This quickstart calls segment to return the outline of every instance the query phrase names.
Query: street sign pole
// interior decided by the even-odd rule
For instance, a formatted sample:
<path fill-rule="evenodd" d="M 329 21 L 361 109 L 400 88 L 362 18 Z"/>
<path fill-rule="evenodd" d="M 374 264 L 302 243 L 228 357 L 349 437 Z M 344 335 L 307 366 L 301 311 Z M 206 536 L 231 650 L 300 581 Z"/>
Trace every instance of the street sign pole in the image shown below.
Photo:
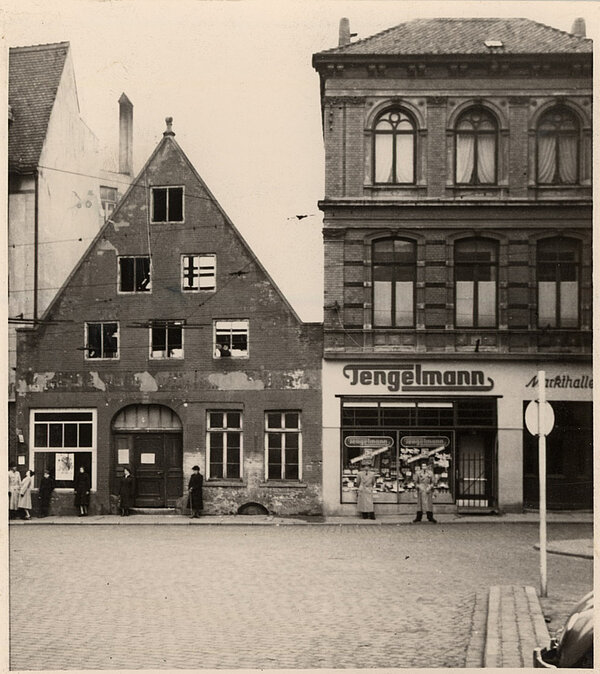
<path fill-rule="evenodd" d="M 540 596 L 547 597 L 547 549 L 546 526 L 546 429 L 544 418 L 546 404 L 545 395 L 545 371 L 538 371 L 538 444 L 539 466 L 539 504 L 540 572 Z"/>

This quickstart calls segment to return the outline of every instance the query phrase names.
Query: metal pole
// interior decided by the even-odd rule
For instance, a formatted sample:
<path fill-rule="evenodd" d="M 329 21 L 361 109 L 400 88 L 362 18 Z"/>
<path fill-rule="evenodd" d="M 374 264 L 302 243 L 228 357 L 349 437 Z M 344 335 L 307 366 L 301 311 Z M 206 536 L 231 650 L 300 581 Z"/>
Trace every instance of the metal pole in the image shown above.
<path fill-rule="evenodd" d="M 545 391 L 545 371 L 538 371 L 538 433 L 539 477 L 539 510 L 540 520 L 539 524 L 540 552 L 540 596 L 547 597 L 547 550 L 546 527 L 546 440 L 544 418 L 546 402 Z"/>

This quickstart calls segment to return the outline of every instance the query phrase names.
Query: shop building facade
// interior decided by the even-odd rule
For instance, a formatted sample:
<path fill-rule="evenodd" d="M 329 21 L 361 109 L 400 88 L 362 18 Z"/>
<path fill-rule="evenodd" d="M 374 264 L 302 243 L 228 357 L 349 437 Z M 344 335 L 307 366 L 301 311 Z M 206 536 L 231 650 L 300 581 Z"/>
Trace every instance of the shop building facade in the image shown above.
<path fill-rule="evenodd" d="M 169 118 L 162 140 L 42 318 L 40 326 L 18 330 L 17 385 L 17 423 L 23 430 L 22 464 L 36 470 L 36 481 L 48 467 L 58 483 L 51 512 L 73 513 L 73 480 L 82 465 L 90 475 L 92 486 L 91 513 L 115 512 L 118 481 L 126 465 L 132 468 L 136 485 L 135 508 L 182 508 L 192 466 L 199 465 L 205 478 L 205 513 L 268 512 L 280 514 L 318 514 L 321 510 L 321 379 L 322 325 L 302 323 L 177 144 Z"/>
<path fill-rule="evenodd" d="M 524 408 L 536 395 L 534 382 L 540 369 L 546 372 L 548 400 L 554 405 L 557 426 L 548 437 L 548 504 L 555 508 L 592 508 L 592 378 L 591 43 L 580 20 L 570 34 L 526 19 L 434 19 L 409 22 L 352 43 L 347 19 L 340 23 L 340 46 L 314 55 L 313 64 L 320 76 L 326 167 L 324 200 L 325 296 L 323 391 L 323 447 L 324 513 L 353 514 L 356 500 L 354 482 L 360 456 L 372 455 L 378 475 L 375 502 L 380 513 L 412 512 L 416 502 L 411 458 L 429 451 L 437 479 L 434 504 L 441 511 L 515 511 L 538 505 L 536 443 L 524 426 Z"/>

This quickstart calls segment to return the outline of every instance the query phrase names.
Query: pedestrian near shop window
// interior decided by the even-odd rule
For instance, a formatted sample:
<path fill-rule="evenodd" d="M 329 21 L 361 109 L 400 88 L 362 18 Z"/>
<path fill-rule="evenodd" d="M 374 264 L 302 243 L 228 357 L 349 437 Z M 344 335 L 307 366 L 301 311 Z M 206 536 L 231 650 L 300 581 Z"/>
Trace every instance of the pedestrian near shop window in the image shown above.
<path fill-rule="evenodd" d="M 373 496 L 373 492 L 376 479 L 376 475 L 372 468 L 371 461 L 361 461 L 361 469 L 358 473 L 355 485 L 358 489 L 357 498 L 357 509 L 363 519 L 375 519 Z"/>
<path fill-rule="evenodd" d="M 76 508 L 79 508 L 79 516 L 86 516 L 88 513 L 88 509 L 90 498 L 91 482 L 90 477 L 83 466 L 80 466 L 79 472 L 75 479 L 75 498 L 74 503 Z"/>
<path fill-rule="evenodd" d="M 10 519 L 16 518 L 18 512 L 19 506 L 18 504 L 21 484 L 21 476 L 16 466 L 12 466 L 9 471 L 8 477 L 9 477 L 8 485 L 9 505 L 9 515 Z"/>
<path fill-rule="evenodd" d="M 420 522 L 424 511 L 425 511 L 429 522 L 438 523 L 433 516 L 433 491 L 435 484 L 435 478 L 433 470 L 427 458 L 419 460 L 419 465 L 415 471 L 414 478 L 414 482 L 417 492 L 417 511 L 416 516 L 413 522 Z"/>
<path fill-rule="evenodd" d="M 203 477 L 198 466 L 196 465 L 192 467 L 192 474 L 189 481 L 188 488 L 188 503 L 191 513 L 190 518 L 200 518 L 200 512 L 203 508 L 203 495 L 202 491 L 203 487 Z"/>
<path fill-rule="evenodd" d="M 30 512 L 32 508 L 31 492 L 33 485 L 34 470 L 27 470 L 26 474 L 21 483 L 19 495 L 19 500 L 18 504 L 20 508 L 24 510 L 24 520 L 30 520 L 31 516 Z"/>
<path fill-rule="evenodd" d="M 135 482 L 130 470 L 128 467 L 124 467 L 123 471 L 123 475 L 120 480 L 119 487 L 119 498 L 120 516 L 130 516 L 130 508 L 134 505 L 135 491 Z"/>
<path fill-rule="evenodd" d="M 50 474 L 49 470 L 45 469 L 39 487 L 40 511 L 40 517 L 44 518 L 48 516 L 50 508 L 51 496 L 55 486 L 55 482 Z"/>

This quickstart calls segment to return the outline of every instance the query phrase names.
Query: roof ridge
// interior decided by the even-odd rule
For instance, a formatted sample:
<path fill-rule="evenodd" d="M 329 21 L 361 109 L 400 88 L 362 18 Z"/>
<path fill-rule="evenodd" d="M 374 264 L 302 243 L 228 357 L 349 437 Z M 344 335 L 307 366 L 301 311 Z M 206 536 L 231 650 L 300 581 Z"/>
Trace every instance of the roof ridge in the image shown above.
<path fill-rule="evenodd" d="M 41 51 L 49 49 L 55 49 L 69 47 L 71 42 L 67 41 L 62 41 L 55 43 L 45 43 L 33 45 L 29 45 L 17 46 L 10 47 L 10 51 Z"/>

